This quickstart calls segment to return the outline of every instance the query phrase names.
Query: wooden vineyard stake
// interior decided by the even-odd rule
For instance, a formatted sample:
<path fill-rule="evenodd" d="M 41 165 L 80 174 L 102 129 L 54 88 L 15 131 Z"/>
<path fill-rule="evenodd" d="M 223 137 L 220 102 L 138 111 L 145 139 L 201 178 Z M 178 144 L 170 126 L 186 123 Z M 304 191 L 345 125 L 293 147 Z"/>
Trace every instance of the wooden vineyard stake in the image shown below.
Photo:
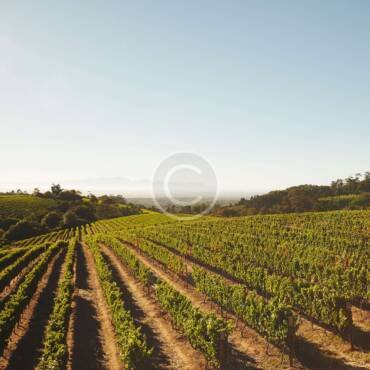
<path fill-rule="evenodd" d="M 295 327 L 294 318 L 293 316 L 289 316 L 288 319 L 288 336 L 289 356 L 289 361 L 290 367 L 293 367 L 294 347 L 295 337 Z"/>
<path fill-rule="evenodd" d="M 221 365 L 222 369 L 223 367 L 223 365 L 226 364 L 228 356 L 228 337 L 226 333 L 225 332 L 221 332 L 223 333 L 220 333 L 218 344 L 218 357 L 220 361 Z"/>
<path fill-rule="evenodd" d="M 349 337 L 351 349 L 352 352 L 354 350 L 353 337 L 353 323 L 352 318 L 351 303 L 347 301 L 346 303 L 346 307 L 347 315 L 349 319 L 349 329 L 348 327 L 349 333 Z"/>

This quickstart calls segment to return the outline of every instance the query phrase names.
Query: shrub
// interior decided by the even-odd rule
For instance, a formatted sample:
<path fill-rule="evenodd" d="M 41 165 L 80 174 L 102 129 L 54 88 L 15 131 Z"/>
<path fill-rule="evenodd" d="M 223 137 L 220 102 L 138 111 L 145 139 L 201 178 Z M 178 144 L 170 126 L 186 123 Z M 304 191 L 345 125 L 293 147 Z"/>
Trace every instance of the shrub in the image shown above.
<path fill-rule="evenodd" d="M 55 228 L 59 226 L 62 220 L 60 215 L 58 213 L 54 212 L 50 212 L 44 216 L 41 223 L 42 225 L 43 226 L 49 229 L 51 229 Z"/>
<path fill-rule="evenodd" d="M 65 227 L 76 227 L 84 224 L 89 223 L 89 221 L 85 219 L 79 218 L 77 214 L 74 211 L 70 210 L 65 213 L 63 217 L 63 223 Z"/>
<path fill-rule="evenodd" d="M 34 222 L 28 221 L 26 220 L 22 220 L 11 226 L 8 231 L 4 234 L 4 238 L 10 241 L 13 241 L 23 239 L 34 236 L 41 232 L 41 228 L 40 225 Z"/>
<path fill-rule="evenodd" d="M 18 218 L 6 218 L 4 219 L 0 219 L 0 228 L 6 231 L 7 230 L 11 227 L 10 226 L 14 225 L 21 220 L 17 219 Z"/>
<path fill-rule="evenodd" d="M 90 222 L 94 221 L 96 217 L 95 216 L 95 212 L 93 207 L 90 207 L 86 205 L 81 205 L 77 207 L 76 207 L 74 211 L 77 216 L 78 217 L 87 221 Z"/>

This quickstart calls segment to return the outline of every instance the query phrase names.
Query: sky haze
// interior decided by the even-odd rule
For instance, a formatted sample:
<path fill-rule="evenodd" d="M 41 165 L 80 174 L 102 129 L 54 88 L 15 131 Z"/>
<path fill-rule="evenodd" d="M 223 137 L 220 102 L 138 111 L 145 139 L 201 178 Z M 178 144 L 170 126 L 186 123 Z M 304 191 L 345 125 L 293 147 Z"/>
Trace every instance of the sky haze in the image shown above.
<path fill-rule="evenodd" d="M 222 191 L 249 191 L 274 189 L 303 183 L 326 184 L 334 179 L 369 170 L 370 104 L 370 2 L 366 1 L 263 1 L 134 1 L 67 1 L 57 2 L 16 0 L 2 3 L 0 14 L 0 125 L 1 187 L 24 187 L 28 184 L 47 184 L 77 180 L 123 177 L 136 181 L 150 181 L 160 162 L 175 152 L 191 152 L 203 156 L 214 168 Z"/>

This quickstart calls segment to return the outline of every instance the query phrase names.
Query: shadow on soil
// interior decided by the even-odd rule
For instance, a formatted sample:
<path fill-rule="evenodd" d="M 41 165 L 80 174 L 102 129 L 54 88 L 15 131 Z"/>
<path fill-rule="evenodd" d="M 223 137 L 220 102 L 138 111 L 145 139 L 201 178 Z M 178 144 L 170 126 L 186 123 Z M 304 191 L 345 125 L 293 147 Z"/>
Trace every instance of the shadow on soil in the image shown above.
<path fill-rule="evenodd" d="M 112 263 L 110 259 L 104 254 L 103 255 L 109 268 L 112 272 L 114 279 L 117 283 L 122 292 L 124 299 L 125 308 L 130 311 L 137 325 L 140 326 L 147 339 L 148 346 L 153 348 L 153 354 L 151 357 L 150 363 L 145 363 L 145 369 L 151 370 L 158 369 L 167 369 L 170 362 L 168 356 L 163 352 L 162 345 L 158 338 L 157 334 L 153 332 L 152 328 L 143 321 L 145 317 L 144 313 L 140 307 L 133 298 L 130 292 L 125 284 L 122 280 L 116 268 Z"/>
<path fill-rule="evenodd" d="M 20 341 L 9 362 L 8 370 L 31 370 L 35 368 L 41 354 L 44 333 L 48 320 L 53 308 L 54 293 L 57 287 L 61 268 L 64 258 L 63 259 L 64 253 L 61 253 L 56 260 L 46 286 L 43 290 L 41 294 L 29 327 L 28 331 Z"/>
<path fill-rule="evenodd" d="M 301 337 L 297 337 L 296 340 L 296 351 L 295 349 L 296 358 L 306 367 L 313 370 L 365 370 L 366 368 L 359 366 L 353 366 L 346 364 L 342 361 L 325 354 L 322 352 L 315 346 L 313 344 L 306 341 Z"/>
<path fill-rule="evenodd" d="M 360 328 L 355 326 L 354 325 L 352 329 L 353 341 L 355 348 L 359 348 L 361 350 L 366 351 L 370 351 L 370 332 L 364 331 Z"/>
<path fill-rule="evenodd" d="M 92 300 L 77 295 L 75 298 L 76 308 L 76 312 L 74 326 L 74 333 L 73 337 L 74 346 L 72 360 L 72 368 L 76 370 L 96 370 L 105 369 L 103 353 L 99 332 L 99 322 L 97 319 L 97 313 Z M 76 282 L 76 288 L 89 291 L 88 278 L 88 273 L 86 260 L 82 250 L 81 246 L 78 246 L 77 251 Z"/>
<path fill-rule="evenodd" d="M 110 260 L 108 256 L 103 253 L 103 254 L 108 265 L 113 274 L 114 278 L 121 290 L 125 299 L 125 305 L 128 310 L 130 310 L 134 318 L 141 327 L 144 334 L 146 335 L 149 346 L 154 348 L 154 351 L 151 363 L 146 365 L 145 369 L 151 370 L 168 368 L 169 362 L 169 358 L 161 351 L 161 344 L 156 335 L 149 326 L 142 322 L 145 316 L 145 315 L 141 309 L 133 299 L 131 294 L 121 279 L 117 270 Z M 234 370 L 257 370 L 258 368 L 254 366 L 255 360 L 234 348 L 230 348 L 231 356 L 229 356 L 228 360 L 223 369 Z"/>

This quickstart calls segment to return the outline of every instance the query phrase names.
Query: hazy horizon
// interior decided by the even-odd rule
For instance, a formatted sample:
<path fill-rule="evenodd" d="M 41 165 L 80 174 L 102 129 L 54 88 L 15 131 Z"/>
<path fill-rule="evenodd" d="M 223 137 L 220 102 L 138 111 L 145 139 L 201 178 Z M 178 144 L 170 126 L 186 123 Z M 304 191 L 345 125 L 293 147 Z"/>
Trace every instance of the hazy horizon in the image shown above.
<path fill-rule="evenodd" d="M 152 189 L 153 185 L 151 180 L 147 179 L 142 179 L 136 180 L 123 177 L 115 177 L 113 178 L 97 178 L 71 179 L 63 181 L 41 182 L 28 182 L 18 183 L 2 182 L 0 185 L 0 192 L 15 191 L 19 189 L 30 193 L 36 188 L 45 191 L 49 190 L 52 184 L 60 184 L 65 189 L 75 189 L 80 191 L 84 194 L 92 193 L 98 195 L 110 194 L 115 195 L 122 195 L 128 198 L 153 198 L 153 194 Z M 273 190 L 282 190 L 286 188 L 274 188 L 254 189 L 249 187 L 248 190 L 244 189 L 219 189 L 219 198 L 224 199 L 237 199 L 243 197 L 249 197 L 253 195 L 266 193 Z M 195 183 L 192 189 L 192 183 L 183 182 L 178 184 L 179 186 L 178 190 L 174 189 L 178 196 L 184 197 L 193 195 L 199 193 L 199 185 Z M 311 182 L 305 184 L 318 185 L 330 185 L 330 183 L 315 183 Z M 303 184 L 291 184 L 286 187 L 305 185 Z M 207 196 L 206 189 L 201 195 Z M 345 178 L 356 174 L 343 176 L 340 178 Z"/>
<path fill-rule="evenodd" d="M 145 179 L 137 180 L 119 177 L 113 178 L 99 178 L 73 179 L 62 181 L 44 182 L 46 183 L 38 182 L 10 183 L 0 184 L 0 191 L 10 191 L 19 189 L 24 191 L 31 192 L 36 188 L 42 191 L 49 190 L 52 184 L 57 183 L 66 189 L 75 189 L 80 191 L 85 194 L 92 193 L 97 195 L 110 194 L 121 194 L 129 198 L 152 198 L 152 181 Z M 260 189 L 255 189 L 248 192 L 242 189 L 224 189 L 220 191 L 221 197 L 235 198 L 255 194 L 266 190 Z M 184 197 L 189 196 L 199 192 L 199 188 L 198 184 L 194 184 L 193 189 L 191 183 L 178 183 L 177 194 Z M 207 191 L 204 190 L 203 195 L 207 196 Z"/>

